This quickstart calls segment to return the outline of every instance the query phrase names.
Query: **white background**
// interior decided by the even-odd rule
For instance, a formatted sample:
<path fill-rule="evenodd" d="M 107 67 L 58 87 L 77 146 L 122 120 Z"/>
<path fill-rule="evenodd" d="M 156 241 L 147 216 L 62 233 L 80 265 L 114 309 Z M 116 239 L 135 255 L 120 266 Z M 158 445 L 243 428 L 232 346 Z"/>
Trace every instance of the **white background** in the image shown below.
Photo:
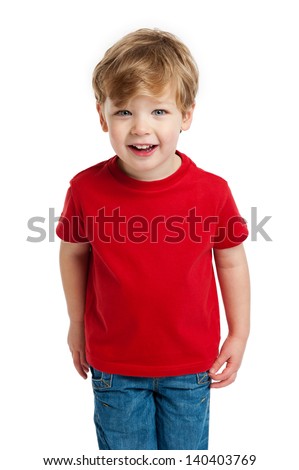
<path fill-rule="evenodd" d="M 273 218 L 263 227 L 274 241 L 266 242 L 260 234 L 255 242 L 249 238 L 245 243 L 251 271 L 252 285 L 252 332 L 244 360 L 236 383 L 225 389 L 212 391 L 210 452 L 257 454 L 257 469 L 295 468 L 298 409 L 298 304 L 297 239 L 298 235 L 297 184 L 299 84 L 298 46 L 299 38 L 297 1 L 227 0 L 202 1 L 198 0 L 102 1 L 89 0 L 11 1 L 0 3 L 1 78 L 0 97 L 1 125 L 1 266 L 2 270 L 1 331 L 1 393 L 2 461 L 6 469 L 24 468 L 43 469 L 42 456 L 80 456 L 83 452 L 98 455 L 93 419 L 93 400 L 90 382 L 83 381 L 73 368 L 66 341 L 68 322 L 58 267 L 59 240 L 49 241 L 49 207 L 59 216 L 70 178 L 80 170 L 113 156 L 107 134 L 103 134 L 99 126 L 91 84 L 92 70 L 108 47 L 125 34 L 141 27 L 156 27 L 173 32 L 189 46 L 199 66 L 201 78 L 196 111 L 192 128 L 181 136 L 178 149 L 186 153 L 201 167 L 227 179 L 243 216 L 251 223 L 251 207 L 257 207 L 258 222 L 268 214 Z M 36 243 L 26 241 L 28 236 L 39 236 L 28 229 L 27 222 L 33 216 L 45 217 L 42 226 L 48 235 L 45 241 Z"/>

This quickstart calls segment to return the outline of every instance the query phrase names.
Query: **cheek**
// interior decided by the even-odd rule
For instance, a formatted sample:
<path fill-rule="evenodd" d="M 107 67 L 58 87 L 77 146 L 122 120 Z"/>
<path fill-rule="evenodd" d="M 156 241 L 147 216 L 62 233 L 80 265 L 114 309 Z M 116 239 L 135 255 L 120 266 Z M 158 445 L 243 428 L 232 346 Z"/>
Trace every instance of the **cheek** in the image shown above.
<path fill-rule="evenodd" d="M 180 129 L 181 125 L 181 121 L 178 119 L 174 117 L 171 117 L 173 118 L 163 121 L 161 120 L 156 127 L 157 132 L 161 132 L 166 135 L 167 134 L 174 134 Z"/>
<path fill-rule="evenodd" d="M 177 140 L 180 133 L 181 125 L 180 123 L 176 121 L 176 122 L 173 123 L 172 126 L 168 126 L 167 130 L 166 128 L 164 133 L 165 139 L 165 140 L 170 141 Z"/>
<path fill-rule="evenodd" d="M 114 125 L 109 127 L 109 132 L 110 140 L 114 142 L 120 142 L 123 136 L 123 133 L 120 127 Z"/>

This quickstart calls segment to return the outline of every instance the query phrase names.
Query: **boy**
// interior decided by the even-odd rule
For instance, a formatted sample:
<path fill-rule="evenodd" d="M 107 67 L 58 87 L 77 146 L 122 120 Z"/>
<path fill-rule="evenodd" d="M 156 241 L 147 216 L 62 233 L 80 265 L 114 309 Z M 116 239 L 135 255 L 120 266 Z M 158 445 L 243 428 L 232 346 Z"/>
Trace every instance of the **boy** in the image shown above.
<path fill-rule="evenodd" d="M 249 332 L 249 276 L 242 243 L 248 235 L 246 223 L 240 216 L 226 181 L 200 169 L 184 154 L 176 150 L 179 133 L 190 129 L 198 83 L 197 67 L 187 47 L 172 34 L 157 30 L 141 29 L 126 36 L 109 49 L 94 71 L 93 84 L 101 126 L 104 132 L 108 132 L 115 156 L 81 172 L 71 180 L 64 207 L 57 229 L 57 235 L 62 239 L 60 255 L 61 272 L 70 320 L 68 342 L 77 371 L 85 379 L 90 368 L 95 399 L 95 423 L 99 449 L 208 449 L 210 388 L 225 387 L 234 381 L 241 362 Z M 230 332 L 219 353 L 219 309 L 212 263 L 213 252 Z M 216 374 L 224 364 L 224 371 Z"/>

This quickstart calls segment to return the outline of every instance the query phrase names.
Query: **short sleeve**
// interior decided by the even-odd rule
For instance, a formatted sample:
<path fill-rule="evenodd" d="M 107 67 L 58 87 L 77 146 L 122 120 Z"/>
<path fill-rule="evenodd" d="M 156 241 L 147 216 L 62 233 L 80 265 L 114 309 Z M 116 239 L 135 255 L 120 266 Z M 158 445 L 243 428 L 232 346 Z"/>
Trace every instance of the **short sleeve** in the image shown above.
<path fill-rule="evenodd" d="M 218 215 L 217 227 L 213 241 L 213 248 L 218 249 L 223 249 L 236 246 L 242 243 L 248 236 L 248 230 L 246 220 L 240 215 L 230 189 L 227 185 L 223 204 Z"/>
<path fill-rule="evenodd" d="M 63 209 L 56 228 L 56 233 L 58 237 L 64 241 L 68 242 L 77 243 L 85 243 L 89 241 L 85 234 L 85 230 L 82 215 L 80 210 L 77 206 L 74 199 L 71 186 L 69 187 L 66 196 Z"/>

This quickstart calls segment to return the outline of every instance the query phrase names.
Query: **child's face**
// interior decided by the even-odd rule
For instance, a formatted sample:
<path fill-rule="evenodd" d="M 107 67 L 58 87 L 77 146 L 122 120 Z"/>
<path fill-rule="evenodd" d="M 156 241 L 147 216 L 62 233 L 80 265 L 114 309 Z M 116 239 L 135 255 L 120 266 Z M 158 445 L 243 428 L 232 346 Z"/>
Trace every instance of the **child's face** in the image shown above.
<path fill-rule="evenodd" d="M 120 167 L 131 177 L 143 180 L 155 180 L 165 178 L 174 172 L 180 164 L 180 158 L 175 153 L 180 130 L 188 130 L 191 124 L 194 106 L 183 116 L 176 103 L 174 91 L 169 88 L 159 97 L 139 95 L 129 100 L 125 107 L 117 107 L 112 100 L 108 97 L 103 105 L 97 105 L 102 128 L 105 132 L 109 132 L 110 141 L 115 152 L 120 157 Z"/>

